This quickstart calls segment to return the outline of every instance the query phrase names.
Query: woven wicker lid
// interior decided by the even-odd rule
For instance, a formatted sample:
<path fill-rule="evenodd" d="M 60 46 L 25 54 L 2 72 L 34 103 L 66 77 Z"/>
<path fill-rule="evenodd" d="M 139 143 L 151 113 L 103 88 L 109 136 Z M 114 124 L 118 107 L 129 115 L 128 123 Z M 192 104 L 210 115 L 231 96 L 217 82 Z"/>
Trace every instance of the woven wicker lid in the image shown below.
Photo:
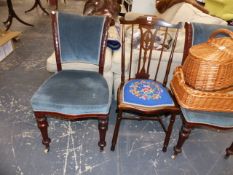
<path fill-rule="evenodd" d="M 207 42 L 196 45 L 190 48 L 189 53 L 190 54 L 195 58 L 200 60 L 219 64 L 229 62 L 233 62 L 233 32 L 230 31 L 225 29 L 221 29 L 219 30 L 218 30 L 211 35 L 210 38 Z M 229 35 L 230 37 L 215 38 L 216 35 L 220 33 L 224 33 Z"/>
<path fill-rule="evenodd" d="M 233 33 L 229 30 L 223 29 L 219 29 L 214 32 L 210 37 L 210 39 L 206 42 L 198 45 L 194 45 L 194 46 L 190 48 L 189 53 L 183 65 L 183 70 L 186 83 L 193 88 L 198 90 L 207 91 L 214 91 L 219 90 L 233 86 Z M 220 33 L 226 34 L 231 37 L 216 38 L 216 35 Z"/>

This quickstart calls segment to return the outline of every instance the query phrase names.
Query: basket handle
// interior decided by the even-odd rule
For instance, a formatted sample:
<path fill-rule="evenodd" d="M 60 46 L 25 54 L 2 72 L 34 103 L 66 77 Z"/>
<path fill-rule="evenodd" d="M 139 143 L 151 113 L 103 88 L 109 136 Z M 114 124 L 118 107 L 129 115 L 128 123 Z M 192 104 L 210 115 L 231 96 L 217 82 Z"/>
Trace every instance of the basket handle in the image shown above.
<path fill-rule="evenodd" d="M 209 39 L 211 39 L 215 37 L 217 37 L 215 36 L 221 33 L 224 34 L 228 34 L 232 40 L 233 38 L 233 32 L 227 29 L 220 28 L 222 29 L 219 29 L 215 31 L 210 35 Z"/>
<path fill-rule="evenodd" d="M 178 66 L 178 68 L 177 66 L 174 72 L 174 76 L 176 76 L 176 75 L 180 77 L 181 81 L 179 82 L 183 84 L 184 82 L 185 84 L 184 74 L 183 73 L 182 66 Z"/>
<path fill-rule="evenodd" d="M 181 82 L 184 83 L 185 83 L 184 73 L 183 72 L 182 67 L 180 67 L 180 70 L 179 70 L 181 78 Z"/>

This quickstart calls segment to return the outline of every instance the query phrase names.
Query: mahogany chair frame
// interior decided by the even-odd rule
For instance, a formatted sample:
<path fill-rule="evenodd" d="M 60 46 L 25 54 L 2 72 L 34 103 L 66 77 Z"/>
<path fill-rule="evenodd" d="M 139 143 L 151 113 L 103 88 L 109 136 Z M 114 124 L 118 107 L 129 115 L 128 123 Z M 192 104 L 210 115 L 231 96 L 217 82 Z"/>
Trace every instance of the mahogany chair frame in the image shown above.
<path fill-rule="evenodd" d="M 175 120 L 176 115 L 180 114 L 180 109 L 175 100 L 175 99 L 169 89 L 167 89 L 173 99 L 175 106 L 163 106 L 150 109 L 146 107 L 142 107 L 131 105 L 126 105 L 122 100 L 122 91 L 127 77 L 129 77 L 129 80 L 134 79 L 149 79 L 150 74 L 149 73 L 149 69 L 151 61 L 152 52 L 154 45 L 149 42 L 154 43 L 154 39 L 147 37 L 147 33 L 153 33 L 152 31 L 154 30 L 156 25 L 161 26 L 174 27 L 178 25 L 172 25 L 156 17 L 152 16 L 142 16 L 133 21 L 127 21 L 122 17 L 120 18 L 120 22 L 122 25 L 122 39 L 121 72 L 121 83 L 118 89 L 117 100 L 117 116 L 112 142 L 111 150 L 114 151 L 118 136 L 120 126 L 122 119 L 133 120 L 153 120 L 157 121 L 161 124 L 162 128 L 166 134 L 162 151 L 166 152 Z M 131 46 L 129 74 L 125 76 L 125 40 L 124 25 L 133 25 L 131 26 L 139 25 L 139 27 L 142 31 L 142 28 L 146 30 L 146 32 L 140 34 L 145 36 L 141 39 L 140 43 L 148 43 L 144 48 L 140 47 L 139 60 L 138 62 L 141 62 L 141 66 L 139 63 L 135 76 L 131 74 L 133 55 L 132 46 L 133 48 L 133 40 L 131 40 Z M 173 55 L 171 54 L 168 62 L 166 71 L 162 85 L 166 87 L 167 82 L 170 69 L 172 63 Z M 170 125 L 166 128 L 162 122 L 162 115 L 166 116 L 171 115 L 170 120 Z M 162 58 L 162 54 L 160 54 L 159 61 L 157 65 L 158 68 L 159 69 Z M 133 116 L 123 115 L 123 112 L 137 114 Z M 131 37 L 133 38 L 134 28 L 132 27 L 131 33 Z M 152 80 L 156 81 L 158 73 L 158 71 L 155 74 L 155 78 Z M 175 49 L 176 43 L 176 39 L 173 43 L 173 49 Z M 179 34 L 177 29 L 175 38 Z M 150 53 L 146 56 L 141 53 Z M 181 23 L 179 23 L 179 24 L 181 28 Z M 173 54 L 174 50 L 171 51 Z M 160 51 L 163 52 L 163 49 Z"/>
<path fill-rule="evenodd" d="M 191 123 L 185 120 L 184 116 L 181 113 L 181 116 L 183 124 L 180 131 L 178 140 L 177 144 L 174 148 L 174 153 L 172 157 L 174 160 L 178 154 L 182 152 L 182 147 L 184 143 L 189 136 L 191 132 L 192 129 L 196 127 L 201 127 L 210 128 L 218 130 L 226 130 L 233 129 L 233 127 L 221 127 L 208 124 L 200 123 Z M 182 64 L 184 63 L 185 59 L 188 55 L 189 50 L 192 46 L 192 40 L 193 32 L 191 23 L 186 22 L 185 25 L 185 38 L 184 53 L 183 57 Z M 231 146 L 227 148 L 226 147 L 226 151 L 225 158 L 227 158 L 231 155 L 233 155 L 233 141 L 231 145 Z"/>
<path fill-rule="evenodd" d="M 103 151 L 106 144 L 105 138 L 108 127 L 108 119 L 109 113 L 105 115 L 103 114 L 97 114 L 75 115 L 70 115 L 59 113 L 43 111 L 35 111 L 34 115 L 36 119 L 38 128 L 41 132 L 42 138 L 42 144 L 45 145 L 45 152 L 49 152 L 49 147 L 51 140 L 48 135 L 48 127 L 47 116 L 54 118 L 62 119 L 64 120 L 75 121 L 85 119 L 97 119 L 98 121 L 99 138 L 98 146 L 100 147 L 100 151 Z M 57 71 L 62 71 L 62 67 L 60 55 L 60 49 L 57 25 L 56 11 L 52 11 L 51 15 L 52 21 L 53 42 L 54 42 L 56 60 L 57 64 Z M 104 69 L 105 53 L 107 36 L 107 32 L 111 22 L 110 18 L 106 17 L 106 21 L 103 29 L 103 33 L 101 45 L 101 53 L 99 63 L 99 72 L 102 76 L 103 74 Z"/>

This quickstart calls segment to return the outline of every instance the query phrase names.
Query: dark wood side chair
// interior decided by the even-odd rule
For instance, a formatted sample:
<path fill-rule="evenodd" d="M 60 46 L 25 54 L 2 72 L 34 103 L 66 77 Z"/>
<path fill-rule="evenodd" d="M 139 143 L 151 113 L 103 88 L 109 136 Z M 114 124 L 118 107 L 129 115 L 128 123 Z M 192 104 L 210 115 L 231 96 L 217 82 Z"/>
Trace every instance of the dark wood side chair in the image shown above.
<path fill-rule="evenodd" d="M 98 145 L 102 151 L 106 145 L 105 137 L 108 125 L 108 118 L 111 102 L 111 95 L 106 81 L 103 77 L 103 71 L 104 67 L 107 32 L 110 24 L 110 20 L 108 17 L 98 16 L 80 16 L 76 14 L 71 14 L 52 11 L 52 25 L 56 59 L 58 72 L 53 75 L 40 86 L 31 99 L 31 103 L 37 123 L 42 135 L 42 142 L 45 146 L 47 152 L 49 149 L 50 139 L 48 136 L 48 129 L 47 116 L 62 119 L 74 120 L 85 119 L 97 119 L 99 123 L 98 126 L 100 139 Z M 98 67 L 98 72 L 83 70 L 62 70 L 62 63 L 66 62 L 76 62 L 86 63 L 90 65 Z"/>
<path fill-rule="evenodd" d="M 181 152 L 181 149 L 186 139 L 188 138 L 190 133 L 193 128 L 198 127 L 204 127 L 218 129 L 222 130 L 233 129 L 233 113 L 219 112 L 211 112 L 197 111 L 186 109 L 181 107 L 182 113 L 182 119 L 183 123 L 182 127 L 180 131 L 179 138 L 177 144 L 174 148 L 174 154 L 172 157 L 174 160 L 177 155 L 177 154 Z M 185 23 L 185 30 L 186 32 L 183 62 L 184 62 L 186 57 L 187 57 L 189 50 L 189 48 L 193 45 L 200 44 L 198 43 L 206 42 L 213 31 L 220 28 L 225 28 L 233 31 L 233 27 L 221 25 L 214 25 L 198 23 Z M 233 142 L 230 147 L 226 149 L 226 154 L 225 156 L 226 158 L 233 154 Z"/>
<path fill-rule="evenodd" d="M 122 41 L 122 52 L 121 61 L 122 65 L 121 82 L 118 89 L 117 104 L 117 117 L 112 142 L 111 150 L 114 152 L 118 136 L 120 126 L 122 119 L 141 120 L 155 120 L 159 122 L 166 134 L 163 147 L 163 151 L 166 152 L 176 115 L 180 113 L 179 107 L 173 99 L 173 96 L 170 91 L 166 86 L 170 69 L 173 59 L 173 55 L 176 44 L 178 32 L 182 25 L 181 23 L 173 25 L 166 22 L 153 16 L 142 16 L 132 21 L 128 21 L 120 17 Z M 167 50 L 165 42 L 166 43 L 170 30 L 172 30 L 174 36 L 170 49 Z M 167 129 L 161 120 L 164 115 L 166 116 L 171 115 L 169 127 Z M 169 57 L 164 70 L 161 65 L 164 58 L 163 56 L 165 49 L 169 56 Z M 159 71 L 165 72 L 162 82 L 157 81 Z M 157 57 L 159 61 L 152 60 L 152 57 Z M 127 63 L 126 59 L 130 62 L 128 66 Z M 129 113 L 134 115 L 126 115 Z"/>

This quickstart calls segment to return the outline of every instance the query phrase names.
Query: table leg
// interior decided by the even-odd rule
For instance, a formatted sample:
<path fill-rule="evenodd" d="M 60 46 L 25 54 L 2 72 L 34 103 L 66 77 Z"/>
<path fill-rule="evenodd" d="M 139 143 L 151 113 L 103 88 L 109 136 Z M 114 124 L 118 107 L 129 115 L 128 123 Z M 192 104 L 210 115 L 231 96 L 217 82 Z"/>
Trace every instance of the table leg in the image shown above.
<path fill-rule="evenodd" d="M 24 24 L 29 26 L 33 26 L 33 25 L 26 22 L 19 18 L 15 12 L 13 8 L 13 6 L 11 0 L 7 0 L 8 10 L 8 16 L 7 20 L 3 22 L 6 27 L 6 31 L 9 29 L 12 23 L 13 18 L 15 18 L 20 22 Z"/>
<path fill-rule="evenodd" d="M 47 14 L 48 16 L 49 14 L 42 5 L 40 1 L 41 0 L 35 0 L 34 4 L 30 9 L 25 11 L 25 13 L 27 13 L 31 11 L 39 5 L 39 6 L 43 12 Z"/>

